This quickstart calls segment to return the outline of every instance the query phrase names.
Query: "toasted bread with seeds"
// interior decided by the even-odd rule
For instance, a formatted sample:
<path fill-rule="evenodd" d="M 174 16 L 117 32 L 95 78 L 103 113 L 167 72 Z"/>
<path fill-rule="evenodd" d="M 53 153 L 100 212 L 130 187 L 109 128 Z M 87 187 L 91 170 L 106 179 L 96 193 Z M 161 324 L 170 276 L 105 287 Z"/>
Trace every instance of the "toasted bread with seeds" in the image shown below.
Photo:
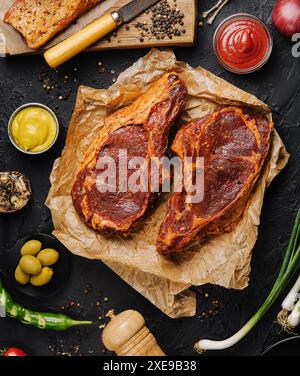
<path fill-rule="evenodd" d="M 21 33 L 28 47 L 34 49 L 41 47 L 55 35 L 59 32 L 63 30 L 69 25 L 78 17 L 92 8 L 103 0 L 16 0 L 11 7 L 6 13 L 4 17 L 4 21 L 12 26 Z"/>

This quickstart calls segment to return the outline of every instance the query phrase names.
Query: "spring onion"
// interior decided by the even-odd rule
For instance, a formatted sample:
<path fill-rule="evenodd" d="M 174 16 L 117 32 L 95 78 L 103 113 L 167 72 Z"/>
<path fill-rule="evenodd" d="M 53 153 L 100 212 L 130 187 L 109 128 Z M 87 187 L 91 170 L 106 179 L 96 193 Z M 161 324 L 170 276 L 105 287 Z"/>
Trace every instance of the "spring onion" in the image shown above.
<path fill-rule="evenodd" d="M 289 326 L 293 328 L 297 327 L 300 323 L 300 299 L 299 299 L 293 310 L 289 316 L 288 317 L 288 322 Z"/>
<path fill-rule="evenodd" d="M 296 273 L 300 266 L 300 246 L 299 242 L 300 234 L 300 209 L 298 211 L 288 246 L 286 250 L 282 265 L 276 280 L 271 291 L 265 301 L 257 312 L 238 332 L 228 339 L 221 341 L 216 341 L 205 339 L 198 341 L 194 347 L 197 352 L 201 353 L 207 350 L 220 350 L 228 348 L 234 345 L 250 332 L 253 327 L 257 324 L 266 312 L 267 312 Z M 299 310 L 299 301 L 293 309 Z"/>
<path fill-rule="evenodd" d="M 281 312 L 277 316 L 279 322 L 283 327 L 286 331 L 291 331 L 300 324 L 300 274 L 298 279 L 287 296 L 284 300 L 282 304 L 282 308 Z"/>
<path fill-rule="evenodd" d="M 297 297 L 300 290 L 300 276 L 299 276 L 295 284 L 285 299 L 282 304 L 282 308 L 288 311 L 292 311 L 295 306 L 295 302 L 297 301 Z"/>

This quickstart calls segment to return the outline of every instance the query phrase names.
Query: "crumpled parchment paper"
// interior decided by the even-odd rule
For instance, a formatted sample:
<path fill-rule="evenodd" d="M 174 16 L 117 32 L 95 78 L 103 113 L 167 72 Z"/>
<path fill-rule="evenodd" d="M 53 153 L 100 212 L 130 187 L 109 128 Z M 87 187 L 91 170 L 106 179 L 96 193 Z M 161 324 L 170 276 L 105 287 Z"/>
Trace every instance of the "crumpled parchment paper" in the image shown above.
<path fill-rule="evenodd" d="M 232 232 L 213 237 L 203 245 L 195 245 L 172 260 L 160 256 L 155 249 L 156 236 L 165 213 L 168 196 L 164 197 L 157 205 L 156 209 L 148 215 L 139 228 L 127 239 L 117 236 L 109 238 L 95 232 L 82 222 L 74 209 L 70 193 L 81 161 L 88 147 L 103 126 L 105 117 L 114 110 L 131 102 L 142 92 L 146 91 L 149 84 L 166 71 L 176 70 L 188 89 L 188 101 L 179 123 L 203 116 L 216 110 L 221 105 L 249 105 L 261 110 L 271 119 L 271 113 L 267 106 L 252 95 L 243 91 L 200 67 L 195 69 L 184 63 L 176 61 L 174 53 L 170 50 L 153 50 L 120 75 L 116 83 L 107 90 L 99 90 L 83 86 L 79 88 L 75 109 L 70 123 L 65 147 L 60 158 L 55 162 L 51 177 L 52 185 L 46 203 L 51 210 L 55 229 L 54 234 L 72 253 L 88 258 L 101 260 L 106 264 L 131 286 L 138 291 L 170 317 L 195 316 L 196 302 L 195 295 L 187 289 L 192 285 L 200 285 L 208 283 L 220 285 L 227 288 L 242 289 L 248 285 L 252 250 L 257 239 L 260 216 L 265 190 L 274 178 L 286 166 L 289 156 L 276 130 L 272 131 L 272 145 L 266 165 L 251 197 L 249 207 L 243 219 Z"/>

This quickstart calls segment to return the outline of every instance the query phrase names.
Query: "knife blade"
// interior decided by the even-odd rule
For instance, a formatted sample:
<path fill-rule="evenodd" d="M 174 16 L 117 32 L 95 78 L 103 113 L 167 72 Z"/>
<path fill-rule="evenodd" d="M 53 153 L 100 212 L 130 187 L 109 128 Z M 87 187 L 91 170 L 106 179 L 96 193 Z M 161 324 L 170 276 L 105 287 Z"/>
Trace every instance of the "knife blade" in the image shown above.
<path fill-rule="evenodd" d="M 160 1 L 161 0 L 134 0 L 129 3 L 121 8 L 118 12 L 123 22 L 127 23 L 129 22 L 154 5 Z"/>
<path fill-rule="evenodd" d="M 114 12 L 105 14 L 101 17 L 85 27 L 84 28 L 48 50 L 43 54 L 46 61 L 51 68 L 56 68 L 72 58 L 105 36 L 113 31 L 124 22 L 127 23 L 161 0 L 133 0 L 119 10 Z"/>

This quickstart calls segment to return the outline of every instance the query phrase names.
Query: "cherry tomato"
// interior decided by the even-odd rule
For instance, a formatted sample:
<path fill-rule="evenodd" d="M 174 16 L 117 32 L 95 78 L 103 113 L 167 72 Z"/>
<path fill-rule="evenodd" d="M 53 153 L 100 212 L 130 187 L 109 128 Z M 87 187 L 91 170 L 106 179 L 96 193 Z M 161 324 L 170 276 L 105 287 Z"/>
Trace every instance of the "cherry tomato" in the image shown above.
<path fill-rule="evenodd" d="M 3 354 L 3 356 L 15 356 L 19 357 L 23 356 L 27 356 L 27 354 L 23 351 L 21 349 L 15 348 L 8 348 Z"/>

